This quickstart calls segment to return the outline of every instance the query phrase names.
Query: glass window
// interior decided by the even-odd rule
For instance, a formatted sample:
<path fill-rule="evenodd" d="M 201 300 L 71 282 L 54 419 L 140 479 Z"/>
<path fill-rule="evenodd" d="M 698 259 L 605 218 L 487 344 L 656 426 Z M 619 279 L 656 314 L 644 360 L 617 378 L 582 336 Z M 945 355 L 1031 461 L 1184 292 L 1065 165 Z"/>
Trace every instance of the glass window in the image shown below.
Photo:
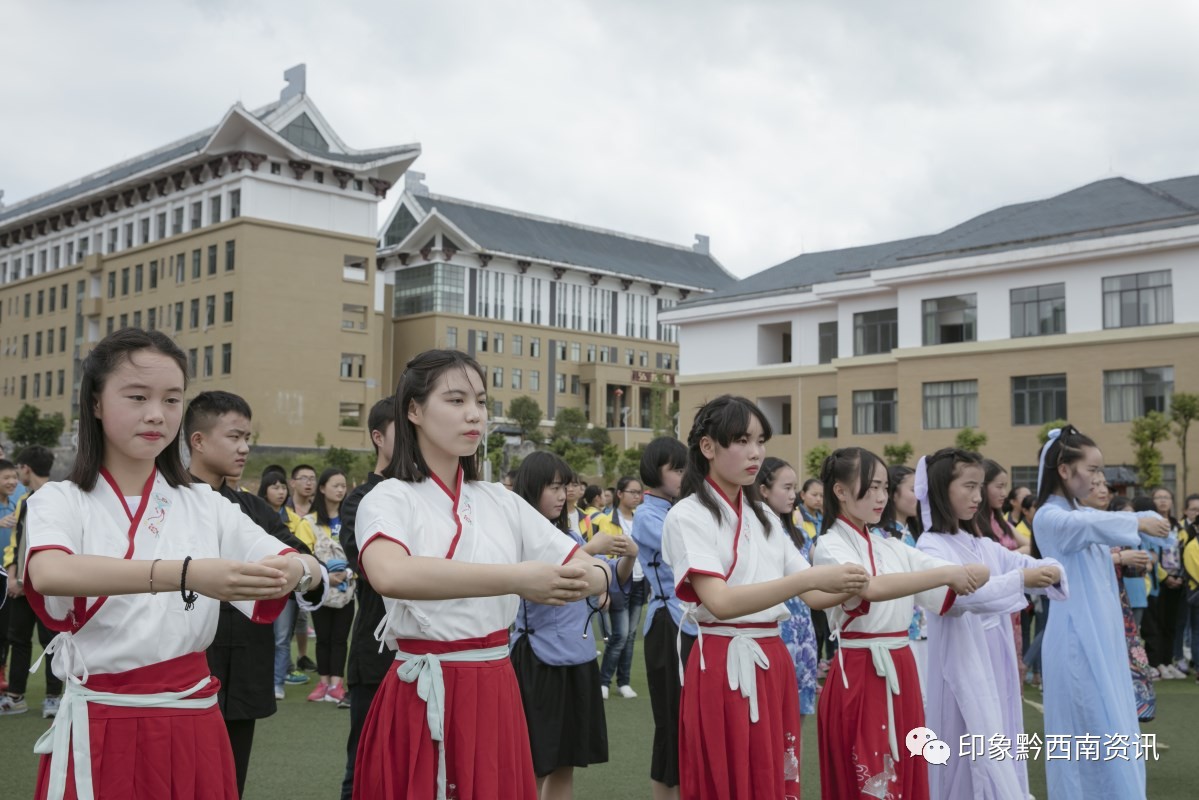
<path fill-rule="evenodd" d="M 200 299 L 196 298 L 190 301 L 190 317 L 189 315 L 190 328 L 199 328 Z"/>
<path fill-rule="evenodd" d="M 1066 333 L 1065 310 L 1065 295 L 1064 282 L 1039 286 L 1014 289 L 1010 291 L 1011 337 L 1015 338 Z"/>
<path fill-rule="evenodd" d="M 838 325 L 836 321 L 819 323 L 818 331 L 819 343 L 819 350 L 818 363 L 827 364 L 837 357 L 838 347 Z"/>
<path fill-rule="evenodd" d="M 519 368 L 512 368 L 512 377 L 511 388 L 517 390 L 522 389 L 522 370 Z"/>
<path fill-rule="evenodd" d="M 192 279 L 197 280 L 201 277 L 202 269 L 202 257 L 200 249 L 194 249 L 192 255 Z"/>
<path fill-rule="evenodd" d="M 233 292 L 225 292 L 223 299 L 223 321 L 227 323 L 233 322 L 233 311 L 234 307 Z"/>
<path fill-rule="evenodd" d="M 864 434 L 897 433 L 897 390 L 893 389 L 853 391 L 853 431 L 855 435 Z"/>
<path fill-rule="evenodd" d="M 192 378 L 196 377 L 196 371 L 198 364 L 198 351 L 195 347 L 188 350 L 188 362 L 189 374 Z"/>
<path fill-rule="evenodd" d="M 1067 418 L 1067 386 L 1065 373 L 1042 375 L 1013 377 L 1011 381 L 1012 385 L 1012 425 L 1043 425 L 1054 420 Z"/>
<path fill-rule="evenodd" d="M 365 354 L 350 354 L 344 353 L 341 355 L 340 374 L 340 378 L 347 378 L 360 379 L 364 377 Z"/>
<path fill-rule="evenodd" d="M 539 358 L 541 350 L 541 341 L 539 337 L 531 337 L 530 342 L 529 353 L 531 358 Z"/>
<path fill-rule="evenodd" d="M 205 327 L 210 327 L 215 325 L 216 307 L 216 299 L 215 295 L 208 295 L 205 299 Z"/>
<path fill-rule="evenodd" d="M 977 294 L 969 294 L 924 300 L 922 305 L 924 322 L 923 341 L 924 346 L 943 344 L 976 341 Z"/>
<path fill-rule="evenodd" d="M 139 264 L 134 267 L 134 293 L 140 293 L 143 291 L 144 275 L 144 268 L 142 264 Z"/>
<path fill-rule="evenodd" d="M 211 224 L 215 224 L 221 222 L 222 202 L 222 198 L 218 195 L 210 199 L 210 220 Z"/>
<path fill-rule="evenodd" d="M 1174 367 L 1151 367 L 1149 368 L 1104 371 L 1104 420 L 1108 423 L 1127 422 L 1142 416 L 1151 410 L 1168 414 L 1174 387 Z"/>
<path fill-rule="evenodd" d="M 127 267 L 121 269 L 121 296 L 126 296 L 129 294 L 130 284 L 130 269 Z"/>
<path fill-rule="evenodd" d="M 156 260 L 150 262 L 148 271 L 149 277 L 149 288 L 152 290 L 157 288 L 158 278 L 159 262 Z"/>
<path fill-rule="evenodd" d="M 566 391 L 566 376 L 560 373 L 556 375 L 556 392 L 563 395 Z"/>
<path fill-rule="evenodd" d="M 492 374 L 492 388 L 503 388 L 504 384 L 503 367 L 493 367 Z"/>
<path fill-rule="evenodd" d="M 217 245 L 209 245 L 207 252 L 207 275 L 212 276 L 217 274 Z"/>
<path fill-rule="evenodd" d="M 235 269 L 236 251 L 236 247 L 235 240 L 228 240 L 225 244 L 225 249 L 226 271 L 232 271 Z"/>
<path fill-rule="evenodd" d="M 393 294 L 393 314 L 397 317 L 405 315 L 433 312 L 463 313 L 465 309 L 464 294 L 465 268 L 450 264 L 434 263 L 401 270 L 396 273 Z"/>
<path fill-rule="evenodd" d="M 854 356 L 889 353 L 897 345 L 897 308 L 873 311 L 854 314 Z"/>
<path fill-rule="evenodd" d="M 837 437 L 838 420 L 836 396 L 823 396 L 818 398 L 818 437 L 823 438 L 833 438 Z"/>
<path fill-rule="evenodd" d="M 202 201 L 197 201 L 191 204 L 191 210 L 190 229 L 193 230 L 198 229 L 202 224 Z"/>
<path fill-rule="evenodd" d="M 539 391 L 540 387 L 540 370 L 530 370 L 529 377 L 529 389 L 532 391 Z"/>
<path fill-rule="evenodd" d="M 457 349 L 458 345 L 458 330 L 456 326 L 447 326 L 445 337 L 445 347 L 448 349 Z"/>
<path fill-rule="evenodd" d="M 978 384 L 977 380 L 963 380 L 961 381 L 933 382 L 923 383 L 923 429 L 956 429 L 978 426 Z"/>
<path fill-rule="evenodd" d="M 581 346 L 579 342 L 572 342 L 570 346 L 570 357 L 572 361 L 579 362 L 581 359 Z"/>
<path fill-rule="evenodd" d="M 213 373 L 214 347 L 210 345 L 204 347 L 203 360 L 203 377 L 211 377 Z"/>
<path fill-rule="evenodd" d="M 489 336 L 487 331 L 476 331 L 476 352 L 487 352 L 489 344 Z"/>
<path fill-rule="evenodd" d="M 240 205 L 241 196 L 240 195 L 240 190 L 232 190 L 229 195 L 230 200 L 229 207 L 229 215 L 231 219 L 238 218 L 241 212 Z"/>
<path fill-rule="evenodd" d="M 182 233 L 183 229 L 184 213 L 184 208 L 181 206 L 174 209 L 172 213 L 172 235 L 176 235 Z"/>
<path fill-rule="evenodd" d="M 580 393 L 580 377 L 577 375 L 572 375 L 570 379 L 570 393 L 576 395 Z"/>
<path fill-rule="evenodd" d="M 512 338 L 512 354 L 518 357 L 523 356 L 523 336 L 519 334 L 514 334 Z"/>
<path fill-rule="evenodd" d="M 1103 308 L 1105 328 L 1118 328 L 1171 323 L 1173 319 L 1172 274 L 1169 270 L 1103 278 Z"/>
<path fill-rule="evenodd" d="M 503 354 L 504 350 L 504 333 L 495 333 L 493 337 L 493 352 L 497 354 Z"/>

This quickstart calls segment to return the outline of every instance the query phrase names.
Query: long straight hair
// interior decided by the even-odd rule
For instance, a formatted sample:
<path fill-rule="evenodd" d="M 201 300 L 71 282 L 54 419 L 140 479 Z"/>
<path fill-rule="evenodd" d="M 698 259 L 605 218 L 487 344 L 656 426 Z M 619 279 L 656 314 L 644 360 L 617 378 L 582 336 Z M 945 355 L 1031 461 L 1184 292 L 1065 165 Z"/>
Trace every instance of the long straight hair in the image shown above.
<path fill-rule="evenodd" d="M 847 487 L 852 487 L 857 482 L 857 499 L 863 498 L 869 490 L 876 469 L 882 462 L 877 455 L 861 447 L 838 448 L 824 460 L 821 470 L 821 479 L 824 491 L 823 502 L 824 508 L 821 523 L 821 534 L 827 532 L 835 523 L 843 511 L 833 489 L 836 483 L 840 482 Z"/>
<path fill-rule="evenodd" d="M 778 517 L 784 530 L 798 549 L 802 551 L 806 543 L 804 534 L 794 522 L 793 513 L 778 513 L 766 503 L 764 494 L 772 489 L 782 469 L 794 469 L 789 463 L 776 457 L 766 457 L 763 462 L 755 479 L 752 498 L 755 503 L 761 503 L 773 514 Z"/>
<path fill-rule="evenodd" d="M 1058 472 L 1058 466 L 1075 463 L 1084 457 L 1084 447 L 1097 447 L 1096 443 L 1089 437 L 1083 434 L 1074 426 L 1068 423 L 1062 426 L 1058 439 L 1047 442 L 1039 452 L 1039 458 L 1044 464 L 1036 496 L 1036 505 L 1038 509 L 1044 505 L 1052 495 L 1059 493 L 1073 505 L 1077 502 L 1067 491 Z M 1039 560 L 1042 556 L 1038 545 L 1036 532 L 1033 528 L 1031 539 L 1031 555 Z"/>
<path fill-rule="evenodd" d="M 328 468 L 320 475 L 317 485 L 317 491 L 313 503 L 313 507 L 318 523 L 327 526 L 331 525 L 331 518 L 328 513 L 327 502 L 322 490 L 332 478 L 338 476 L 346 477 L 343 470 L 336 468 Z M 338 515 L 340 518 L 340 510 L 345 496 L 338 504 Z"/>
<path fill-rule="evenodd" d="M 710 512 L 717 524 L 722 520 L 719 501 L 705 482 L 710 472 L 710 463 L 699 446 L 705 436 L 721 447 L 727 448 L 737 439 L 748 434 L 750 418 L 756 418 L 761 426 L 765 441 L 772 437 L 772 428 L 762 411 L 747 398 L 725 394 L 709 401 L 700 408 L 696 415 L 687 440 L 688 458 L 681 484 L 680 500 L 694 494 L 702 505 Z M 750 501 L 749 506 L 765 530 L 769 531 L 768 519 L 758 503 Z"/>
<path fill-rule="evenodd" d="M 136 328 L 123 328 L 108 335 L 98 343 L 83 361 L 79 397 L 78 450 L 68 479 L 88 493 L 94 489 L 105 458 L 105 440 L 102 422 L 96 415 L 97 402 L 109 376 L 125 362 L 136 363 L 135 358 L 140 351 L 159 353 L 171 359 L 180 369 L 183 389 L 187 387 L 187 358 L 181 349 L 161 331 L 147 331 Z M 165 448 L 155 457 L 155 468 L 172 488 L 191 484 L 191 477 L 183 466 L 179 444 L 179 430 L 167 437 Z"/>
<path fill-rule="evenodd" d="M 441 376 L 454 369 L 475 371 L 486 388 L 486 376 L 482 367 L 475 359 L 457 350 L 436 349 L 423 352 L 409 361 L 398 383 L 395 395 L 395 439 L 393 456 L 385 474 L 406 482 L 422 482 L 429 476 L 430 470 L 420 449 L 416 426 L 407 417 L 412 404 L 422 406 L 427 403 Z M 459 459 L 464 481 L 474 481 L 479 479 L 478 452 Z"/>
<path fill-rule="evenodd" d="M 978 535 L 998 541 L 998 537 L 994 534 L 994 525 L 998 525 L 1001 530 L 1010 538 L 1015 536 L 1003 510 L 991 508 L 987 495 L 988 487 L 1002 475 L 1007 474 L 1007 470 L 994 460 L 983 458 L 982 463 L 984 470 L 984 480 L 982 488 L 982 499 L 975 517 L 974 524 Z M 1012 496 L 1010 490 L 1008 496 Z"/>
<path fill-rule="evenodd" d="M 517 470 L 514 478 L 513 491 L 536 510 L 540 513 L 540 498 L 545 488 L 556 482 L 567 483 L 574 473 L 567 463 L 560 457 L 550 451 L 535 451 L 523 460 Z M 557 528 L 565 533 L 571 532 L 569 517 L 571 510 L 568 503 L 564 503 L 559 517 L 549 519 Z"/>
<path fill-rule="evenodd" d="M 879 527 L 886 531 L 894 538 L 901 538 L 901 532 L 899 527 L 898 512 L 895 501 L 901 484 L 908 477 L 914 474 L 914 469 L 905 465 L 893 465 L 888 468 L 888 500 L 880 520 Z M 906 517 L 902 522 L 914 539 L 918 539 L 919 535 L 923 532 L 918 510 L 915 516 Z"/>
<path fill-rule="evenodd" d="M 973 519 L 959 519 L 953 509 L 949 496 L 949 485 L 961 475 L 962 469 L 969 466 L 982 467 L 983 459 L 976 453 L 958 448 L 943 448 L 927 458 L 926 465 L 928 473 L 928 497 L 931 520 L 930 532 L 935 532 L 952 534 L 961 529 L 976 537 L 980 536 Z"/>

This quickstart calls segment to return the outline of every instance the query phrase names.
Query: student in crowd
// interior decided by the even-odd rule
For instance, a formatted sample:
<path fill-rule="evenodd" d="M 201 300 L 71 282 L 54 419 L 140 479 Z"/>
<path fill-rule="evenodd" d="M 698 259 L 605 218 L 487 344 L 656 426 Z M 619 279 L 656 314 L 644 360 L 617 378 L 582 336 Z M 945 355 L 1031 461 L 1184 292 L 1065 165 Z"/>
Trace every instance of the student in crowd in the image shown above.
<path fill-rule="evenodd" d="M 971 595 L 957 598 L 946 614 L 929 617 L 928 646 L 929 650 L 925 724 L 945 742 L 960 743 L 976 732 L 986 730 L 1016 742 L 1024 732 L 1018 652 L 1012 648 L 1012 628 L 1019 625 L 1012 615 L 1027 604 L 1025 592 L 1048 593 L 1058 600 L 1067 598 L 1066 578 L 1059 564 L 1051 559 L 1036 560 L 980 532 L 979 523 L 989 506 L 993 518 L 997 502 L 1007 496 L 1007 487 L 994 477 L 986 481 L 992 463 L 971 452 L 947 447 L 918 462 L 916 483 L 925 489 L 919 503 L 928 523 L 917 548 L 934 557 L 955 564 L 985 563 L 991 576 L 987 584 Z M 957 757 L 930 772 L 930 796 L 936 800 L 981 797 L 1022 799 L 1029 796 L 1026 760 Z"/>
<path fill-rule="evenodd" d="M 317 483 L 317 471 L 309 464 L 299 464 L 292 468 L 289 486 L 290 491 L 286 506 L 296 516 L 302 519 L 312 513 Z M 297 648 L 297 659 L 295 665 L 298 671 L 315 672 L 318 666 L 309 656 L 308 644 L 310 625 L 310 617 L 308 612 L 302 609 L 296 609 L 294 634 Z"/>
<path fill-rule="evenodd" d="M 598 485 L 586 485 L 579 503 L 580 514 L 579 518 L 580 532 L 586 540 L 590 540 L 594 532 L 594 519 L 603 513 L 598 504 L 601 500 L 603 490 Z"/>
<path fill-rule="evenodd" d="M 0 695 L 0 716 L 25 713 L 28 707 L 24 696 L 28 682 L 29 668 L 32 661 L 32 641 L 35 628 L 42 648 L 49 646 L 54 634 L 36 615 L 24 594 L 23 588 L 26 557 L 25 530 L 26 505 L 35 492 L 48 482 L 54 459 L 54 453 L 42 445 L 29 445 L 16 454 L 15 466 L 21 483 L 28 492 L 18 499 L 12 538 L 4 551 L 3 566 L 8 575 L 7 604 L 9 617 L 8 636 L 12 659 L 11 679 L 5 693 Z M 52 718 L 57 714 L 63 689 L 62 681 L 50 670 L 46 670 L 46 692 L 42 707 L 42 718 Z"/>
<path fill-rule="evenodd" d="M 634 565 L 634 572 L 627 591 L 618 591 L 612 594 L 608 611 L 611 629 L 605 645 L 600 671 L 600 682 L 603 699 L 608 699 L 610 683 L 615 676 L 618 691 L 623 698 L 630 699 L 638 697 L 630 682 L 637 630 L 649 588 L 640 563 Z M 615 492 L 615 507 L 609 512 L 593 519 L 593 530 L 613 536 L 630 536 L 632 531 L 635 511 L 643 500 L 643 487 L 637 478 L 625 476 L 618 481 Z"/>
<path fill-rule="evenodd" d="M 223 603 L 220 609 L 215 637 L 207 652 L 208 665 L 213 677 L 221 681 L 218 702 L 229 736 L 237 772 L 238 793 L 243 795 L 252 749 L 256 720 L 271 716 L 277 711 L 273 689 L 274 640 L 273 627 L 249 619 L 231 604 Z M 254 495 L 232 489 L 227 479 L 239 480 L 250 448 L 251 410 L 245 399 L 223 390 L 199 393 L 188 405 L 183 420 L 184 439 L 190 456 L 189 472 L 193 477 L 233 504 L 257 526 L 296 552 L 309 553 L 307 546 L 291 533 L 267 503 Z M 314 577 L 318 583 L 322 576 L 318 573 Z"/>
<path fill-rule="evenodd" d="M 472 358 L 456 350 L 431 350 L 408 361 L 396 392 L 395 452 L 386 472 L 394 479 L 381 482 L 361 501 L 355 526 L 360 566 L 388 610 L 378 636 L 396 650 L 397 665 L 381 683 L 360 738 L 354 778 L 354 797 L 360 800 L 399 797 L 491 797 L 501 785 L 505 796 L 533 800 L 537 792 L 519 691 L 508 656 L 508 628 L 515 620 L 520 598 L 556 606 L 606 592 L 611 582 L 611 572 L 511 491 L 480 481 L 477 450 L 486 429 L 488 402 L 484 369 Z"/>
<path fill-rule="evenodd" d="M 781 637 L 789 652 L 794 667 L 799 694 L 799 713 L 801 717 L 815 713 L 817 686 L 817 666 L 815 640 L 810 608 L 796 596 L 784 601 L 790 616 L 780 624 Z M 807 561 L 814 542 L 794 521 L 797 477 L 795 470 L 786 462 L 775 457 L 765 457 L 753 485 L 752 497 L 778 517 L 781 527 Z"/>
<path fill-rule="evenodd" d="M 893 465 L 888 467 L 888 502 L 882 513 L 878 528 L 883 534 L 899 540 L 911 547 L 917 547 L 917 538 L 924 530 L 914 489 L 915 483 L 915 470 L 905 465 Z M 927 646 L 924 609 L 916 604 L 908 630 L 909 645 L 916 662 L 921 681 L 922 692 L 927 671 Z"/>
<path fill-rule="evenodd" d="M 350 699 L 350 728 L 346 746 L 347 764 L 341 792 L 341 800 L 351 800 L 354 780 L 354 769 L 361 732 L 374 697 L 394 660 L 393 651 L 376 641 L 375 632 L 385 617 L 384 602 L 359 567 L 356 531 L 358 510 L 362 500 L 381 482 L 394 453 L 396 409 L 395 396 L 387 396 L 373 405 L 368 415 L 368 427 L 376 456 L 374 468 L 364 482 L 349 492 L 342 504 L 341 513 L 342 525 L 340 539 L 350 571 L 357 575 L 356 599 L 357 609 L 351 632 L 345 683 Z"/>
<path fill-rule="evenodd" d="M 1189 532 L 1187 542 L 1183 549 L 1183 562 L 1186 585 L 1187 609 L 1192 637 L 1199 629 L 1199 536 L 1196 535 L 1195 518 L 1190 514 L 1193 506 L 1199 517 L 1199 495 L 1192 495 L 1187 497 L 1186 503 Z M 1192 659 L 1191 664 L 1193 673 L 1199 676 L 1199 652 L 1198 642 L 1192 638 Z M 1199 677 L 1195 679 L 1199 683 Z"/>
<path fill-rule="evenodd" d="M 586 485 L 579 473 L 573 471 L 566 488 L 567 494 L 567 501 L 568 521 L 573 532 L 581 534 L 581 521 L 584 514 L 578 505 L 582 500 Z"/>
<path fill-rule="evenodd" d="M 1021 544 L 1007 518 L 1004 508 L 1010 493 L 1010 483 L 1007 471 L 997 462 L 991 459 L 982 459 L 981 463 L 984 471 L 984 478 L 981 490 L 982 499 L 972 524 L 978 534 L 998 543 L 1010 551 L 1027 554 L 1031 551 L 1031 543 L 1025 545 Z M 1023 660 L 1024 653 L 1022 615 L 1029 605 L 1026 601 L 1026 605 L 1012 614 L 1012 636 L 1016 661 L 1020 674 L 1016 687 L 1018 691 L 1022 690 L 1025 667 Z"/>
<path fill-rule="evenodd" d="M 510 491 L 514 489 L 516 470 L 509 470 L 504 474 L 501 482 L 504 488 Z"/>
<path fill-rule="evenodd" d="M 617 487 L 608 487 L 603 490 L 601 498 L 601 509 L 604 514 L 610 514 L 616 501 Z"/>
<path fill-rule="evenodd" d="M 520 690 L 540 800 L 569 800 L 573 795 L 574 768 L 608 762 L 608 739 L 594 641 L 586 634 L 591 616 L 600 604 L 588 598 L 561 605 L 543 605 L 523 599 L 511 639 L 511 661 Z M 638 547 L 629 537 L 596 536 L 589 544 L 569 526 L 570 509 L 566 487 L 574 472 L 558 455 L 541 450 L 526 457 L 517 471 L 513 491 L 586 552 L 602 556 L 609 547 L 618 547 L 622 557 L 606 560 L 614 576 L 608 595 L 630 579 Z"/>
<path fill-rule="evenodd" d="M 639 472 L 644 491 L 643 503 L 634 520 L 632 536 L 638 547 L 638 559 L 650 585 L 644 633 L 644 652 L 647 682 L 654 721 L 654 736 L 651 754 L 650 780 L 653 800 L 677 800 L 679 780 L 679 716 L 681 663 L 685 665 L 695 640 L 696 630 L 694 622 L 683 620 L 683 608 L 674 591 L 675 582 L 673 572 L 662 556 L 662 535 L 666 515 L 679 496 L 687 457 L 686 448 L 674 437 L 659 437 L 649 442 L 642 454 Z"/>
<path fill-rule="evenodd" d="M 817 714 L 822 799 L 827 800 L 892 793 L 908 798 L 928 797 L 928 776 L 926 760 L 901 754 L 900 743 L 908 732 L 925 724 L 919 677 L 907 634 L 915 604 L 941 616 L 950 610 L 958 596 L 971 594 L 986 583 L 989 573 L 983 564 L 956 565 L 931 556 L 896 539 L 870 535 L 868 528 L 878 523 L 888 501 L 888 473 L 880 458 L 863 448 L 853 447 L 838 449 L 825 459 L 820 476 L 824 484 L 824 530 L 813 551 L 814 564 L 863 566 L 871 579 L 862 594 L 828 609 L 829 621 L 841 645 L 822 692 Z"/>
<path fill-rule="evenodd" d="M 296 554 L 208 486 L 195 483 L 182 465 L 178 443 L 186 382 L 187 356 L 162 332 L 122 329 L 102 339 L 84 359 L 79 397 L 79 448 L 69 479 L 44 485 L 28 505 L 25 595 L 41 619 L 58 634 L 47 649 L 56 675 L 66 683 L 59 715 L 34 748 L 42 757 L 35 797 L 114 797 L 148 800 L 170 797 L 182 786 L 199 798 L 236 799 L 237 779 L 229 738 L 217 706 L 218 682 L 212 676 L 204 653 L 217 629 L 220 600 L 237 601 L 240 612 L 265 623 L 274 619 L 291 590 L 304 591 L 320 579 L 320 566 L 312 556 Z"/>
<path fill-rule="evenodd" d="M 330 591 L 320 608 L 311 612 L 312 623 L 316 633 L 317 671 L 320 680 L 308 696 L 308 701 L 326 701 L 348 706 L 343 685 L 349 637 L 354 615 L 355 575 L 349 568 L 344 550 L 340 544 L 342 502 L 348 489 L 345 472 L 335 467 L 323 471 L 317 484 L 317 493 L 313 511 L 305 517 L 316 533 L 315 555 L 325 563 L 329 570 Z"/>
<path fill-rule="evenodd" d="M 797 595 L 810 606 L 828 606 L 845 602 L 867 587 L 867 573 L 858 565 L 811 568 L 782 528 L 778 518 L 748 495 L 761 465 L 772 430 L 761 409 L 743 397 L 723 395 L 706 403 L 697 413 L 687 440 L 688 458 L 681 489 L 682 498 L 667 514 L 663 531 L 664 556 L 674 573 L 678 598 L 695 605 L 686 615 L 698 623 L 698 641 L 686 664 L 680 708 L 680 798 L 777 798 L 800 795 L 800 724 L 797 687 L 791 658 L 779 635 L 778 623 L 790 617 L 784 601 Z"/>
<path fill-rule="evenodd" d="M 1181 679 L 1186 676 L 1173 666 L 1172 658 L 1178 613 L 1177 594 L 1181 586 L 1181 561 L 1178 555 L 1178 528 L 1172 516 L 1162 515 L 1170 525 L 1170 534 L 1163 539 L 1141 535 L 1142 544 L 1151 556 L 1153 566 L 1149 571 L 1147 607 L 1142 618 L 1142 631 L 1149 661 L 1154 679 Z M 1132 510 L 1139 514 L 1150 512 L 1159 513 L 1153 495 L 1134 497 Z"/>
<path fill-rule="evenodd" d="M 1054 602 L 1046 633 L 1053 645 L 1042 652 L 1046 734 L 1075 737 L 1098 731 L 1136 742 L 1139 732 L 1110 547 L 1138 544 L 1138 531 L 1163 540 L 1170 532 L 1169 523 L 1155 514 L 1133 516 L 1079 507 L 1103 472 L 1103 455 L 1094 442 L 1070 425 L 1051 431 L 1040 455 L 1040 473 L 1032 555 L 1050 557 L 1062 564 L 1070 580 L 1070 599 Z M 1140 759 L 1099 761 L 1075 759 L 1047 761 L 1046 770 L 1049 796 L 1134 800 L 1145 797 L 1144 761 Z"/>
<path fill-rule="evenodd" d="M 1165 487 L 1156 487 L 1152 493 L 1155 510 L 1170 521 L 1177 544 L 1169 553 L 1170 561 L 1162 561 L 1169 575 L 1163 582 L 1163 603 L 1173 603 L 1175 620 L 1169 664 L 1177 675 L 1184 677 L 1189 673 L 1189 665 L 1184 656 L 1184 645 L 1188 643 L 1189 609 L 1186 598 L 1185 572 L 1182 562 L 1182 552 L 1187 542 L 1189 529 L 1185 515 L 1180 519 L 1175 516 L 1176 511 L 1173 492 Z"/>
<path fill-rule="evenodd" d="M 294 598 L 289 598 L 287 605 L 273 623 L 273 632 L 275 649 L 273 681 L 275 700 L 285 699 L 285 685 L 300 685 L 308 683 L 310 679 L 302 670 L 291 670 L 291 641 L 299 608 Z M 271 507 L 292 533 L 311 551 L 315 545 L 315 534 L 309 524 L 285 505 L 290 491 L 286 473 L 282 467 L 272 466 L 265 470 L 260 481 L 257 494 Z"/>
<path fill-rule="evenodd" d="M 797 524 L 804 532 L 806 538 L 814 542 L 822 529 L 823 503 L 823 485 L 818 478 L 809 478 L 802 485 L 799 495 Z M 831 637 L 826 613 L 823 609 L 810 608 L 816 645 L 817 673 L 818 680 L 823 680 L 827 673 L 830 663 L 836 652 L 836 640 Z"/>
<path fill-rule="evenodd" d="M 12 531 L 15 524 L 17 504 L 23 492 L 15 464 L 8 459 L 0 458 L 0 548 L 7 548 L 11 542 Z M 8 688 L 6 677 L 6 667 L 8 663 L 8 634 L 10 611 L 8 603 L 0 605 L 0 693 Z"/>

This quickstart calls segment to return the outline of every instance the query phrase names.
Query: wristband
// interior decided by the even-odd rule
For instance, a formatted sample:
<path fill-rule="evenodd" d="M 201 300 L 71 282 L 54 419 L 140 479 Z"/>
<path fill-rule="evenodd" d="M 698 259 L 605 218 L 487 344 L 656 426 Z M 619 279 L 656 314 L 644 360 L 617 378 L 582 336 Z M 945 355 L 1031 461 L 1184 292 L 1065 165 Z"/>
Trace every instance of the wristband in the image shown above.
<path fill-rule="evenodd" d="M 187 611 L 193 610 L 195 603 L 199 596 L 195 591 L 188 592 L 186 588 L 186 576 L 189 562 L 193 560 L 191 556 L 186 556 L 183 561 L 180 583 L 180 591 L 184 606 Z"/>

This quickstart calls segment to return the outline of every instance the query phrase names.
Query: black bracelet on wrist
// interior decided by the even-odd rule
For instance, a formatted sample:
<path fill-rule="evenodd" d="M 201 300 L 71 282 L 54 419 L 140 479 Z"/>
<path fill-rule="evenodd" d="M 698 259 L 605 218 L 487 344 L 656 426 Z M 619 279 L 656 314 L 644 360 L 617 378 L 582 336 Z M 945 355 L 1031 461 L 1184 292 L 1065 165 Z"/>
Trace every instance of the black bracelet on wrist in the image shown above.
<path fill-rule="evenodd" d="M 195 603 L 199 596 L 197 592 L 193 591 L 189 592 L 186 588 L 186 575 L 189 562 L 193 560 L 191 556 L 187 556 L 183 561 L 180 583 L 180 591 L 182 599 L 184 603 L 185 610 L 193 610 Z"/>

